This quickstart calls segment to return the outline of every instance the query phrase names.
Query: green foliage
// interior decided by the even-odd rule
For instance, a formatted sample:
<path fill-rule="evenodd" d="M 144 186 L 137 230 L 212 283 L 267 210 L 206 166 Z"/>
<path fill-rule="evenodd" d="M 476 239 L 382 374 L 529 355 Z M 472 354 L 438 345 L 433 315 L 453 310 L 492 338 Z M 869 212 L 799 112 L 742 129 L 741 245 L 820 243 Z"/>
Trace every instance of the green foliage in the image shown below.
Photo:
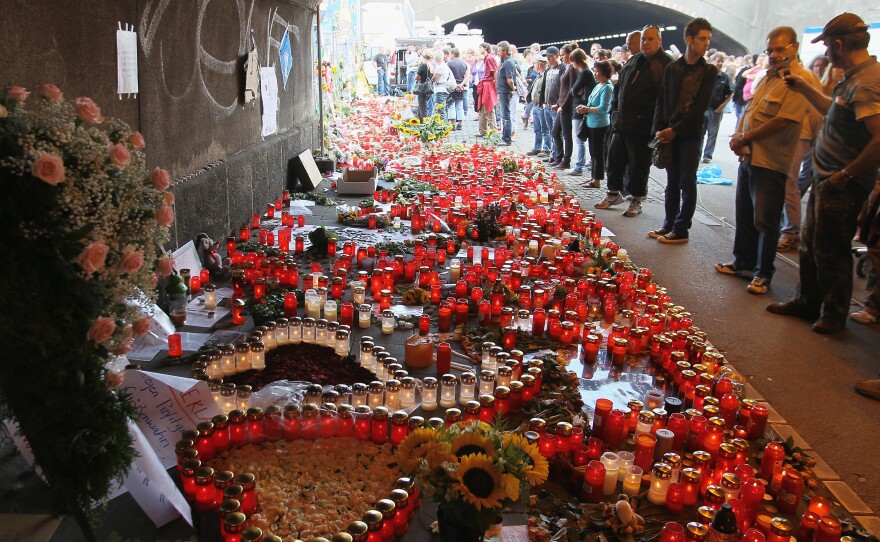
<path fill-rule="evenodd" d="M 315 201 L 318 205 L 327 206 L 335 205 L 336 201 L 325 195 L 317 193 L 307 192 L 306 193 L 300 192 L 290 194 L 291 200 L 306 200 Z"/>
<path fill-rule="evenodd" d="M 304 303 L 304 293 L 299 290 L 282 290 L 280 291 L 268 292 L 264 297 L 258 300 L 252 297 L 246 298 L 245 312 L 251 316 L 257 326 L 261 325 L 266 322 L 275 320 L 284 317 L 284 298 L 286 293 L 293 291 L 297 296 L 299 306 Z"/>
<path fill-rule="evenodd" d="M 248 241 L 250 242 L 238 243 L 236 248 L 238 252 L 244 253 L 261 252 L 265 253 L 267 257 L 277 257 L 283 254 L 278 248 L 266 246 L 254 241 Z"/>

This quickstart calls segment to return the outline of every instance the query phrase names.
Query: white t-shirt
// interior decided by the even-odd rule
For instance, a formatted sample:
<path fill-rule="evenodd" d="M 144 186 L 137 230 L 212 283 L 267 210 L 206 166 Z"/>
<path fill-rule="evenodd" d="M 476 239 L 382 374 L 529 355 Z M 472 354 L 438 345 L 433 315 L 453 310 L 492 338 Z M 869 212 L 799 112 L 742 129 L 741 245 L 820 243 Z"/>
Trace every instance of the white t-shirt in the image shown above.
<path fill-rule="evenodd" d="M 451 71 L 446 62 L 440 62 L 435 69 L 436 78 L 433 84 L 433 90 L 435 94 L 440 93 L 449 93 L 446 84 L 447 78 L 452 77 Z"/>

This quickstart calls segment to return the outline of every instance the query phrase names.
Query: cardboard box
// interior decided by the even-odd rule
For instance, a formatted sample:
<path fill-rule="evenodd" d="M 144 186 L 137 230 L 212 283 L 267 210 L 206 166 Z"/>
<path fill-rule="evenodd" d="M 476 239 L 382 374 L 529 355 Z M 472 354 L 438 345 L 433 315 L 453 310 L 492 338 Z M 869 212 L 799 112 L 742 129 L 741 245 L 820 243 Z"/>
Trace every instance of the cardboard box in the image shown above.
<path fill-rule="evenodd" d="M 371 195 L 375 192 L 377 184 L 377 176 L 378 172 L 376 168 L 366 170 L 350 168 L 344 168 L 342 178 L 337 183 L 337 194 Z"/>

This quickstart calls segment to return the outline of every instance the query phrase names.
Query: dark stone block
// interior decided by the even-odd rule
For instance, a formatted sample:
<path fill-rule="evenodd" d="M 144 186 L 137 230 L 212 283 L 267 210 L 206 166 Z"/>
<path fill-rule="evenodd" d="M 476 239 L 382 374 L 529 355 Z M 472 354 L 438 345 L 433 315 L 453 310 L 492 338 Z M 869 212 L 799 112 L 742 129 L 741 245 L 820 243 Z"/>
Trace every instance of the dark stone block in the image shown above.
<path fill-rule="evenodd" d="M 174 186 L 176 219 L 176 247 L 180 246 L 195 238 L 198 233 L 204 232 L 214 239 L 222 239 L 231 232 L 227 201 L 227 166 L 221 163 L 215 166 L 203 169 L 197 174 Z"/>

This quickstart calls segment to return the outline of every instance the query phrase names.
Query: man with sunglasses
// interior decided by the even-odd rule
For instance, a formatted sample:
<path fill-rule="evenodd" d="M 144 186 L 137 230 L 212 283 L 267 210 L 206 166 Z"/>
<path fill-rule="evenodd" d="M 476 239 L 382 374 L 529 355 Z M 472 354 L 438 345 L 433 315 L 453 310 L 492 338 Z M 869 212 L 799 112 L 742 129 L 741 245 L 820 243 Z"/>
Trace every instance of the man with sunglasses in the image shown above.
<path fill-rule="evenodd" d="M 872 190 L 877 169 L 880 164 L 880 64 L 868 52 L 870 37 L 867 24 L 856 14 L 844 13 L 827 22 L 822 33 L 812 42 L 823 41 L 833 67 L 845 70 L 844 78 L 835 86 L 832 97 L 826 96 L 802 75 L 793 73 L 784 79 L 790 89 L 801 95 L 825 118 L 816 141 L 813 161 L 814 185 L 809 197 L 800 250 L 800 278 L 799 293 L 788 302 L 768 304 L 767 311 L 777 314 L 802 317 L 814 321 L 812 331 L 819 333 L 833 333 L 844 330 L 852 293 L 853 258 L 850 253 L 852 239 L 856 230 L 858 213 Z M 864 381 L 857 389 L 862 393 L 880 400 L 880 380 Z"/>
<path fill-rule="evenodd" d="M 759 296 L 768 292 L 775 269 L 774 265 L 780 233 L 780 222 L 785 199 L 787 177 L 797 156 L 797 152 L 803 119 L 807 117 L 809 104 L 802 94 L 793 91 L 783 78 L 794 74 L 807 84 L 819 90 L 819 82 L 811 72 L 802 67 L 798 59 L 798 44 L 796 30 L 785 26 L 772 29 L 767 37 L 767 51 L 769 66 L 766 76 L 759 83 L 740 120 L 736 132 L 730 140 L 729 147 L 740 159 L 737 182 L 735 207 L 736 225 L 732 262 L 715 264 L 715 270 L 721 274 L 738 275 L 744 272 L 752 273 L 753 277 L 746 291 Z"/>

